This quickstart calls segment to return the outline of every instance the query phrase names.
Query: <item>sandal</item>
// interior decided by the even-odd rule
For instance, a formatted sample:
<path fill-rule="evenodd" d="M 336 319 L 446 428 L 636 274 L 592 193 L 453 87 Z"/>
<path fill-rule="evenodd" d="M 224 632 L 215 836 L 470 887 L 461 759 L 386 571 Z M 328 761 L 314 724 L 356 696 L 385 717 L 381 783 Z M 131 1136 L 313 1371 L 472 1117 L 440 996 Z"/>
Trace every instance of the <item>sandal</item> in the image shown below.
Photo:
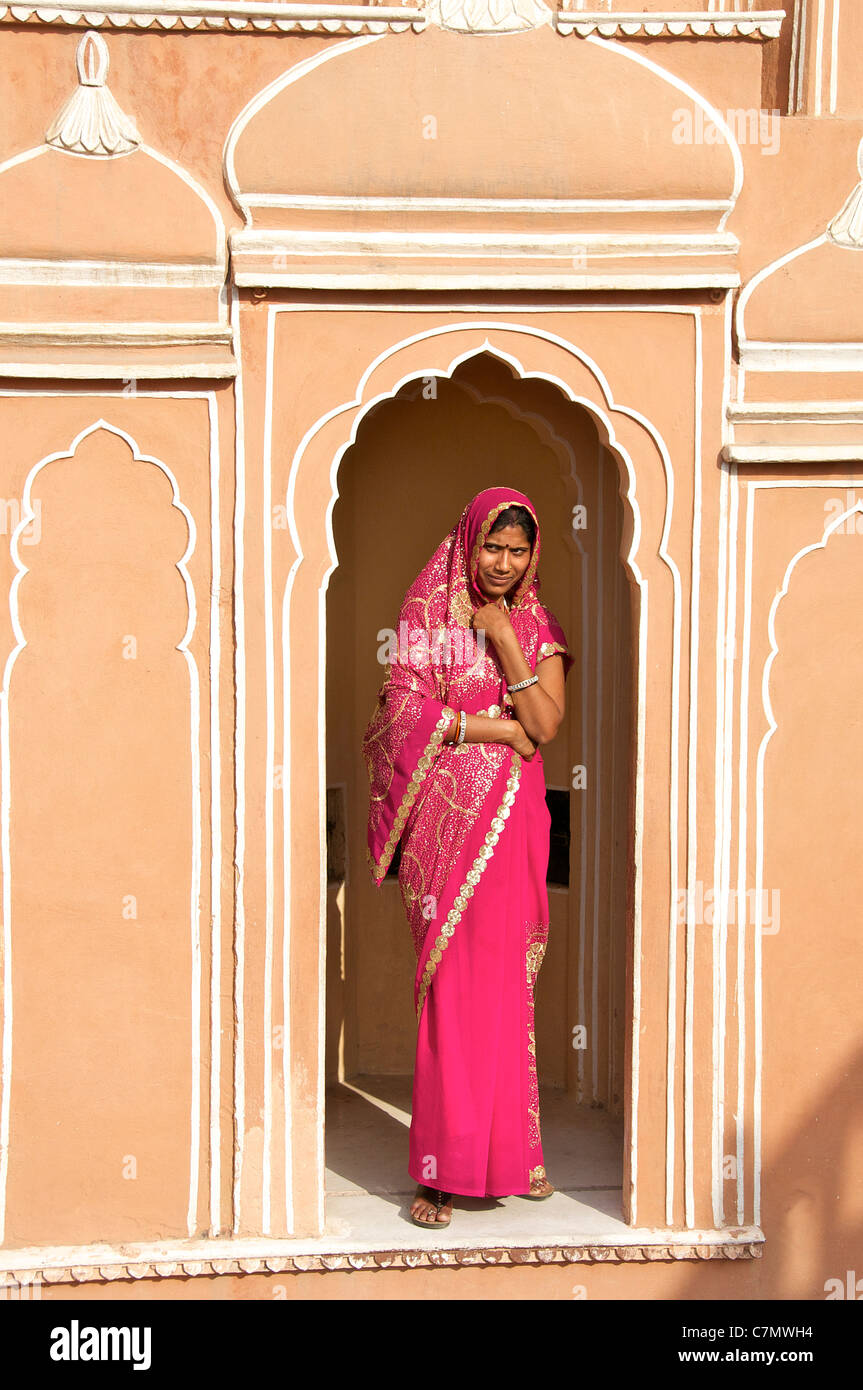
<path fill-rule="evenodd" d="M 544 1171 L 540 1174 L 535 1173 L 531 1179 L 531 1186 L 536 1182 L 545 1181 L 549 1186 L 550 1191 L 543 1193 L 539 1193 L 529 1192 L 525 1194 L 519 1194 L 530 1200 L 540 1201 L 548 1199 L 556 1190 L 548 1181 L 547 1176 Z"/>
<path fill-rule="evenodd" d="M 426 1229 L 443 1229 L 449 1225 L 451 1220 L 451 1215 L 443 1221 L 439 1219 L 441 1210 L 451 1201 L 452 1195 L 443 1191 L 419 1185 L 416 1192 L 415 1197 L 421 1197 L 435 1207 L 435 1220 L 431 1221 L 422 1219 L 411 1212 L 411 1219 L 414 1224 Z"/>

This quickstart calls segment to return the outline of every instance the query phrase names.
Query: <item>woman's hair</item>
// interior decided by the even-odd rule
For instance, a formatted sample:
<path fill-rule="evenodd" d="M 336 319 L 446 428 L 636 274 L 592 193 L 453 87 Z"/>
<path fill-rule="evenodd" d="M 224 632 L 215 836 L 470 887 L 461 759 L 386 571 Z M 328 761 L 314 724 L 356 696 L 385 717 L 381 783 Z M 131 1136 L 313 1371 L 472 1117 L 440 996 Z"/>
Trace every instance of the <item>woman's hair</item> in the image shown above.
<path fill-rule="evenodd" d="M 500 513 L 491 529 L 489 535 L 510 526 L 520 526 L 525 532 L 532 550 L 536 537 L 536 525 L 533 517 L 529 510 L 520 504 L 513 504 Z"/>

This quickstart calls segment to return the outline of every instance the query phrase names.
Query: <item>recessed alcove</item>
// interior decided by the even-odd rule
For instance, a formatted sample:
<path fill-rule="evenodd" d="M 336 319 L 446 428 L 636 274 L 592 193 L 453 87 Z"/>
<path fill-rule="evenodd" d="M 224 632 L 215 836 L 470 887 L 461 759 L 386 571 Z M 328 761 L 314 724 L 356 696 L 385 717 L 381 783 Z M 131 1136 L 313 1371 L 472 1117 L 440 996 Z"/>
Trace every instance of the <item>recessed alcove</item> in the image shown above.
<path fill-rule="evenodd" d="M 567 682 L 567 719 L 557 739 L 543 750 L 546 785 L 569 800 L 569 884 L 559 870 L 549 879 L 550 937 L 537 988 L 537 1048 L 546 1167 L 558 1191 L 547 1204 L 460 1198 L 452 1232 L 485 1242 L 535 1233 L 541 1240 L 625 1231 L 622 1197 L 628 892 L 632 862 L 631 813 L 633 698 L 631 591 L 620 553 L 624 519 L 617 460 L 601 442 L 592 416 L 545 378 L 516 376 L 502 359 L 483 351 L 458 364 L 450 376 L 416 377 L 368 411 L 340 465 L 332 528 L 339 565 L 330 577 L 327 604 L 327 803 L 343 806 L 344 876 L 328 873 L 327 988 L 327 1228 L 333 1235 L 411 1240 L 414 1229 L 404 1219 L 415 1186 L 406 1169 L 416 1026 L 412 990 L 415 960 L 397 882 L 389 878 L 376 890 L 365 863 L 367 779 L 359 745 L 384 673 L 378 657 L 380 631 L 395 626 L 402 594 L 471 497 L 485 487 L 507 482 L 532 497 L 542 525 L 541 596 L 562 623 L 576 661 Z"/>

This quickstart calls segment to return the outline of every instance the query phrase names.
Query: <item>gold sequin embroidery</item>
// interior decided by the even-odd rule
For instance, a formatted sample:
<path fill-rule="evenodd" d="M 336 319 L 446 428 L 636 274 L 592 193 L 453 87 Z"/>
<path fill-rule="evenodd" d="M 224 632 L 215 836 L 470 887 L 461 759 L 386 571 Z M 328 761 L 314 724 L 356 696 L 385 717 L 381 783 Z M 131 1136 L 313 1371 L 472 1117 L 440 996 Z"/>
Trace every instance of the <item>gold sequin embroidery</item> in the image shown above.
<path fill-rule="evenodd" d="M 513 805 L 520 781 L 522 759 L 520 754 L 513 753 L 506 789 L 485 840 L 467 874 L 430 953 L 423 972 L 417 1004 L 417 1015 L 419 1019 L 431 979 L 462 915 L 495 849 L 509 814 L 509 808 Z"/>
<path fill-rule="evenodd" d="M 376 863 L 367 846 L 367 858 L 376 880 L 382 881 L 388 868 L 405 823 L 418 794 L 419 790 L 436 755 L 445 733 L 455 717 L 455 711 L 445 706 L 432 734 L 429 741 L 412 774 L 396 815 L 380 860 Z"/>
<path fill-rule="evenodd" d="M 557 653 L 568 654 L 566 647 L 557 642 L 543 642 L 539 649 L 537 660 L 539 660 Z"/>
<path fill-rule="evenodd" d="M 451 614 L 454 622 L 460 626 L 469 629 L 471 625 L 473 613 L 473 607 L 467 589 L 460 589 L 453 596 L 451 603 Z"/>

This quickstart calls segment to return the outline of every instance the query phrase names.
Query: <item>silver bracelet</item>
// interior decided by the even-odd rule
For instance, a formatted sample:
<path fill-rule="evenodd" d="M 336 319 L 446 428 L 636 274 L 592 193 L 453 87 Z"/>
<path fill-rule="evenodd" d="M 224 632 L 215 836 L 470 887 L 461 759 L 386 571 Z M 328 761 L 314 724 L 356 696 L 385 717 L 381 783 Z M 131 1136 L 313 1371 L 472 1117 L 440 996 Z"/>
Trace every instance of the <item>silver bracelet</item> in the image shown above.
<path fill-rule="evenodd" d="M 527 679 L 513 685 L 507 685 L 507 691 L 511 694 L 531 686 L 539 681 L 539 677 L 535 674 Z"/>
<path fill-rule="evenodd" d="M 466 731 L 467 713 L 462 709 L 459 716 L 459 730 L 458 735 L 455 741 L 456 745 L 460 745 L 464 742 Z"/>

